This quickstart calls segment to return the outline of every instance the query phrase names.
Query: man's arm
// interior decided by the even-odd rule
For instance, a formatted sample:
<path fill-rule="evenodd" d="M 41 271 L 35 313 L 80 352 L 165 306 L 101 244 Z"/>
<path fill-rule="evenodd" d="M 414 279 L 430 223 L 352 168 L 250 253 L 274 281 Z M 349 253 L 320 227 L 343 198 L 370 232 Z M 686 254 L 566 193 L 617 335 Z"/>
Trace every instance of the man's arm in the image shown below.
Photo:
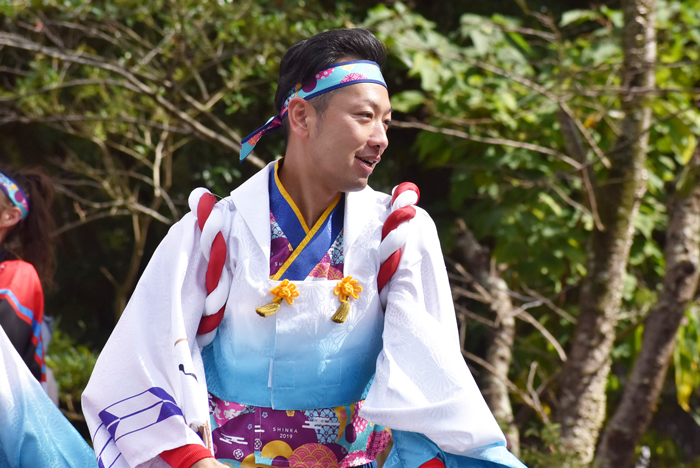
<path fill-rule="evenodd" d="M 205 261 L 202 257 L 199 242 L 200 235 L 195 215 L 189 213 L 171 229 L 154 254 L 139 282 L 126 309 L 99 358 L 83 397 L 83 407 L 98 458 L 106 466 L 136 466 L 159 456 L 162 452 L 187 445 L 203 445 L 201 438 L 188 424 L 205 424 L 209 419 L 204 371 L 196 340 L 196 334 L 206 296 L 204 284 Z"/>
<path fill-rule="evenodd" d="M 402 468 L 416 468 L 436 458 L 450 467 L 480 466 L 522 468 L 522 464 L 506 450 L 504 436 L 483 398 L 462 356 L 450 286 L 435 225 L 424 210 L 417 208 L 416 217 L 409 222 L 409 232 L 397 270 L 387 285 L 388 290 L 383 333 L 383 348 L 378 357 L 375 377 L 360 415 L 371 422 L 393 429 L 395 443 L 390 460 Z M 477 464 L 498 459 L 496 464 Z"/>
<path fill-rule="evenodd" d="M 190 444 L 171 450 L 165 451 L 159 455 L 172 468 L 205 468 L 221 466 L 225 466 L 215 460 L 210 451 L 203 446 L 195 444 Z"/>

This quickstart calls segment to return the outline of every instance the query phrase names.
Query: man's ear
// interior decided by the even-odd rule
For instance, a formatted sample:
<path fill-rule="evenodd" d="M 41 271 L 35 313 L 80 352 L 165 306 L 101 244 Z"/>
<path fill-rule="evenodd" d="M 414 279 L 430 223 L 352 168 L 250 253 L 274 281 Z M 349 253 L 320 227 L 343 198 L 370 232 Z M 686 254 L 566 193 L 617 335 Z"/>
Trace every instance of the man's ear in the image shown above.
<path fill-rule="evenodd" d="M 313 128 L 316 117 L 316 112 L 312 105 L 307 101 L 300 97 L 295 97 L 289 102 L 287 118 L 289 119 L 289 131 L 300 138 L 308 138 L 309 134 L 309 129 Z"/>
<path fill-rule="evenodd" d="M 12 206 L 14 207 L 7 208 L 0 213 L 0 229 L 5 228 L 10 228 L 14 226 L 20 222 L 22 218 L 22 213 L 18 207 Z"/>

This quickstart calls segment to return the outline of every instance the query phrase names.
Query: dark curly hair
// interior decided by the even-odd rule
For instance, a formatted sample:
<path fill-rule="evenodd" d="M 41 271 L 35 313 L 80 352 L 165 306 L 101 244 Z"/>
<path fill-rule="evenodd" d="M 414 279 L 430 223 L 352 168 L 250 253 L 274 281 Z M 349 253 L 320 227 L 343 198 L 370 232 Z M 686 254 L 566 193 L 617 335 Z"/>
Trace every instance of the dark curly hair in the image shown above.
<path fill-rule="evenodd" d="M 3 242 L 3 248 L 18 258 L 32 264 L 36 270 L 44 286 L 50 288 L 53 284 L 53 275 L 55 268 L 53 233 L 55 229 L 55 223 L 50 209 L 55 193 L 54 185 L 44 168 L 39 167 L 20 169 L 14 169 L 7 166 L 0 166 L 0 171 L 12 178 L 20 187 L 28 198 L 30 210 L 27 217 L 12 228 Z M 0 197 L 6 197 L 4 192 L 0 191 Z"/>

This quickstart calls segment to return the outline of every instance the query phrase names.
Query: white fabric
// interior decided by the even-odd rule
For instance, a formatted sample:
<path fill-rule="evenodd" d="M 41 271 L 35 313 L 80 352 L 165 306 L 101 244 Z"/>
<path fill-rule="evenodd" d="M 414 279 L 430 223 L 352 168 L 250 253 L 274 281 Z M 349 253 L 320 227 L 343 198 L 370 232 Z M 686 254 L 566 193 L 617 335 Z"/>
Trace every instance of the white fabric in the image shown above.
<path fill-rule="evenodd" d="M 202 440 L 188 425 L 198 427 L 208 424 L 208 399 L 200 351 L 195 337 L 206 299 L 205 281 L 206 263 L 201 253 L 195 215 L 190 213 L 172 228 L 154 254 L 111 337 L 99 357 L 89 383 L 82 397 L 83 408 L 97 455 L 105 465 L 117 468 L 136 466 L 144 463 L 148 466 L 162 466 L 162 460 L 156 458 L 161 452 L 187 444 L 203 444 Z M 99 413 L 118 402 L 128 400 L 128 407 L 124 414 L 115 414 L 116 418 L 150 407 L 150 396 L 141 394 L 151 387 L 164 388 L 182 410 L 184 417 L 174 416 L 157 423 L 157 415 L 151 415 L 140 430 L 124 436 L 115 443 L 106 426 L 100 419 Z M 128 420 L 117 424 L 132 424 Z"/>
<path fill-rule="evenodd" d="M 387 285 L 388 295 L 383 336 L 383 349 L 378 358 L 375 378 L 360 413 L 367 420 L 393 429 L 421 433 L 427 436 L 446 452 L 460 454 L 470 449 L 506 440 L 487 406 L 461 354 L 453 302 L 437 233 L 433 222 L 423 209 L 417 208 L 417 216 L 408 223 L 411 227 L 398 269 Z"/>
<path fill-rule="evenodd" d="M 351 311 L 346 323 L 338 324 L 331 320 L 340 303 L 333 291 L 339 281 L 322 278 L 307 278 L 304 282 L 293 281 L 299 293 L 292 306 L 283 301 L 279 313 L 263 319 L 254 310 L 273 299 L 269 291 L 281 282 L 269 279 L 270 229 L 268 197 L 268 172 L 262 171 L 233 192 L 226 200 L 236 207 L 225 223 L 231 230 L 227 236 L 232 253 L 228 261 L 234 271 L 227 311 L 218 332 L 221 336 L 213 344 L 207 366 L 209 390 L 223 400 L 241 402 L 258 406 L 286 409 L 307 409 L 343 405 L 360 399 L 374 368 L 374 361 L 380 347 L 383 322 L 383 312 L 377 296 L 376 283 L 379 236 L 387 210 L 388 197 L 369 189 L 347 195 L 345 208 L 344 257 L 345 271 L 362 284 L 363 290 L 358 299 L 351 299 Z M 245 380 L 245 388 L 232 383 Z M 256 206 L 251 206 L 250 200 L 261 200 Z M 217 368 L 209 367 L 215 359 Z"/>
<path fill-rule="evenodd" d="M 117 468 L 136 465 L 159 466 L 161 462 L 157 455 L 163 451 L 184 445 L 203 442 L 187 425 L 203 425 L 208 418 L 205 380 L 200 352 L 195 336 L 206 298 L 204 283 L 206 264 L 201 253 L 195 215 L 189 214 L 172 228 L 153 256 L 123 316 L 99 359 L 83 398 L 83 407 L 98 454 L 105 444 Z M 486 405 L 461 355 L 451 294 L 434 223 L 424 211 L 417 209 L 398 270 L 385 289 L 389 300 L 384 321 L 383 348 L 377 360 L 376 375 L 360 414 L 371 422 L 394 429 L 424 433 L 444 451 L 458 454 L 478 446 L 504 441 L 503 435 Z M 270 236 L 267 174 L 260 172 L 214 208 L 222 217 L 229 258 L 226 268 L 238 273 L 240 263 L 269 264 Z M 347 195 L 344 231 L 345 274 L 376 278 L 379 267 L 379 245 L 382 225 L 389 213 L 390 197 L 368 189 Z M 109 435 L 97 414 L 105 408 L 154 385 L 167 391 L 183 409 L 184 418 L 174 417 L 106 444 L 102 440 Z M 226 316 L 230 318 L 229 306 L 246 295 L 242 284 L 231 288 Z M 242 326 L 260 334 L 260 318 L 252 311 Z M 277 318 L 278 326 L 287 328 L 315 326 Z M 361 313 L 337 328 L 349 330 L 363 320 Z M 187 373 L 195 373 L 197 380 L 177 369 L 183 363 Z"/>

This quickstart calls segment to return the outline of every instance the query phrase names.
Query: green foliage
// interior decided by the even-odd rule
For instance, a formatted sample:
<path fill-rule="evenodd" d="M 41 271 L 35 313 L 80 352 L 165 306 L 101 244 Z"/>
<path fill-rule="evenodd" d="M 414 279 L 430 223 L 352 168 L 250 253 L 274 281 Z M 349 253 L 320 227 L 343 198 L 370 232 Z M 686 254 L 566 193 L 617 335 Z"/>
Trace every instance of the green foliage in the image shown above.
<path fill-rule="evenodd" d="M 74 405 L 79 403 L 81 395 L 87 384 L 98 356 L 85 346 L 79 344 L 59 327 L 59 322 L 55 329 L 46 358 L 46 364 L 52 369 L 59 388 L 59 401 L 72 410 Z"/>
<path fill-rule="evenodd" d="M 381 5 L 370 12 L 365 24 L 376 31 L 410 76 L 418 78 L 420 89 L 405 90 L 395 98 L 396 110 L 435 128 L 421 130 L 414 143 L 422 168 L 450 167 L 449 215 L 464 219 L 480 241 L 488 246 L 511 290 L 533 290 L 556 301 L 559 317 L 545 305 L 527 310 L 566 346 L 574 326 L 561 312 L 576 316 L 577 287 L 586 273 L 586 247 L 596 223 L 596 210 L 607 201 L 592 199 L 592 184 L 610 184 L 608 169 L 616 155 L 622 132 L 620 125 L 625 114 L 621 46 L 622 12 L 604 6 L 595 9 L 566 11 L 561 18 L 535 14 L 517 18 L 463 14 L 458 28 L 445 36 L 431 23 L 398 2 L 393 9 Z M 695 89 L 700 81 L 700 69 L 691 67 L 700 53 L 700 1 L 657 1 L 659 66 L 656 73 L 657 85 L 663 92 L 641 89 L 653 111 L 647 167 L 647 189 L 634 222 L 635 233 L 625 283 L 613 358 L 621 371 L 610 375 L 608 390 L 613 403 L 640 348 L 644 316 L 654 302 L 664 274 L 663 235 L 668 219 L 666 206 L 670 189 L 696 148 L 700 125 Z M 540 364 L 535 381 L 545 382 L 556 375 L 561 365 L 551 344 L 536 330 L 522 326 L 517 335 L 511 379 L 522 387 L 529 380 L 528 365 L 534 361 Z M 694 333 L 687 324 L 678 350 L 684 391 L 697 387 L 697 366 L 687 333 Z M 525 441 L 526 458 L 533 466 L 560 466 L 571 461 L 557 458 L 558 450 L 537 451 Z M 535 438 L 546 442 L 545 447 L 556 441 L 556 432 L 546 426 Z M 587 167 L 587 181 L 579 165 Z"/>
<path fill-rule="evenodd" d="M 522 450 L 520 458 L 522 462 L 531 468 L 584 468 L 584 465 L 578 462 L 573 455 L 564 451 L 561 445 L 560 433 L 558 424 L 544 424 L 539 427 L 532 427 L 525 431 L 524 436 L 529 438 L 532 437 L 539 441 L 537 446 L 528 445 Z"/>
<path fill-rule="evenodd" d="M 700 425 L 700 411 L 696 408 L 691 407 L 690 402 L 691 397 L 700 386 L 700 307 L 696 303 L 687 310 L 684 321 L 677 333 L 673 359 L 678 403 L 684 410 L 692 415 L 696 422 Z"/>
<path fill-rule="evenodd" d="M 677 443 L 669 436 L 652 429 L 644 435 L 636 452 L 637 457 L 642 457 L 642 448 L 645 447 L 649 450 L 649 459 L 654 461 L 652 466 L 657 466 L 665 468 L 700 468 L 700 460 L 690 461 L 692 460 L 684 460 L 683 452 L 679 448 Z"/>

